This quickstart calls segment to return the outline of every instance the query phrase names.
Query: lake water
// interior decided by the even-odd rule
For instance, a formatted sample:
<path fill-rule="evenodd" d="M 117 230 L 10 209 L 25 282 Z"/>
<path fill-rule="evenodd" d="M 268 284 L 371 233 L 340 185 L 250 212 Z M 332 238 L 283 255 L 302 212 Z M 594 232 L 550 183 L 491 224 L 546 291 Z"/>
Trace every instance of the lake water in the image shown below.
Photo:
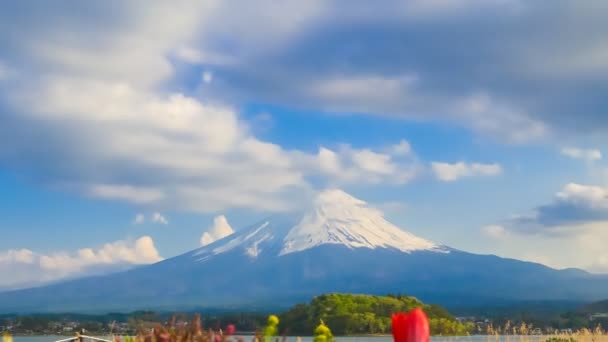
<path fill-rule="evenodd" d="M 529 342 L 543 342 L 548 338 L 544 336 L 526 336 L 521 338 L 517 336 L 486 336 L 474 335 L 476 336 L 452 337 L 431 337 L 432 342 L 518 342 L 522 341 Z M 336 342 L 391 342 L 394 340 L 389 336 L 384 337 L 336 337 Z M 14 342 L 52 342 L 66 338 L 65 336 L 14 336 Z M 312 337 L 302 337 L 301 342 L 312 342 Z M 289 337 L 286 342 L 296 342 L 297 337 Z M 251 336 L 247 336 L 244 341 L 251 342 Z"/>

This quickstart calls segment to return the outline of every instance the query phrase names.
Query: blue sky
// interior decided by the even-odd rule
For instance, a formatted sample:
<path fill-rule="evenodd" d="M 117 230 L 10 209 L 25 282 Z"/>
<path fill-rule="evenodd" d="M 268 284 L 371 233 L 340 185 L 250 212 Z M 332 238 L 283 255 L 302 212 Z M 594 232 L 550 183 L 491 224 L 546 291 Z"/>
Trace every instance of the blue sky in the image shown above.
<path fill-rule="evenodd" d="M 0 5 L 0 33 L 0 271 L 19 275 L 0 283 L 0 287 L 17 287 L 108 267 L 150 263 L 199 247 L 204 233 L 207 242 L 274 213 L 298 210 L 319 190 L 336 186 L 383 210 L 390 221 L 418 235 L 459 249 L 541 262 L 557 268 L 578 267 L 594 272 L 608 272 L 608 253 L 601 242 L 608 238 L 608 169 L 602 155 L 606 146 L 608 73 L 607 23 L 608 5 L 601 1 L 526 2 L 515 0 L 487 1 L 480 0 L 384 1 L 381 7 L 363 2 L 317 0 L 249 3 L 228 1 L 124 2 L 83 3 L 27 1 Z"/>

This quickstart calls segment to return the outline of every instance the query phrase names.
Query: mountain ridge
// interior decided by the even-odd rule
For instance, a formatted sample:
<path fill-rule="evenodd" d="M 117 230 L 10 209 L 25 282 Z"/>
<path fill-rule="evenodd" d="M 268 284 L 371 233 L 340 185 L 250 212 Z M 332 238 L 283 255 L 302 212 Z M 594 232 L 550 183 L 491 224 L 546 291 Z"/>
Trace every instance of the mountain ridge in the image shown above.
<path fill-rule="evenodd" d="M 213 243 L 154 264 L 108 275 L 78 279 L 43 287 L 0 293 L 0 312 L 80 311 L 92 308 L 103 311 L 130 311 L 138 309 L 169 309 L 178 310 L 203 307 L 231 307 L 288 306 L 310 299 L 318 294 L 335 292 L 372 294 L 403 293 L 448 307 L 528 300 L 557 300 L 572 299 L 588 301 L 608 298 L 608 277 L 570 269 L 556 270 L 540 264 L 488 255 L 479 255 L 436 244 L 400 229 L 384 219 L 380 211 L 345 193 L 336 191 L 323 194 L 301 216 L 281 215 L 270 217 Z M 285 246 L 300 246 L 284 254 Z M 327 233 L 315 235 L 319 228 Z"/>

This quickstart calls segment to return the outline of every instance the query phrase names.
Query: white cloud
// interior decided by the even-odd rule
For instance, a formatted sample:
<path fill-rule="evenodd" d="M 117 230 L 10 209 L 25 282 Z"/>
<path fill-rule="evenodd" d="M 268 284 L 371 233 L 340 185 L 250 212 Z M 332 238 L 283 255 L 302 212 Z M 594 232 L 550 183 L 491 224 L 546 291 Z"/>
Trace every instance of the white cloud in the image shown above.
<path fill-rule="evenodd" d="M 135 224 L 143 224 L 145 221 L 145 215 L 141 213 L 137 213 L 139 214 L 136 214 L 134 219 L 133 222 Z"/>
<path fill-rule="evenodd" d="M 128 23 L 119 21 L 108 30 L 91 30 L 86 21 L 67 18 L 43 39 L 32 34 L 27 46 L 35 48 L 15 51 L 26 56 L 22 60 L 34 61 L 39 68 L 36 77 L 14 85 L 13 90 L 1 96 L 14 109 L 0 130 L 0 160 L 39 172 L 40 177 L 55 187 L 79 192 L 95 198 L 123 201 L 154 208 L 176 208 L 189 211 L 210 212 L 233 207 L 277 211 L 286 210 L 297 203 L 286 200 L 287 193 L 305 192 L 309 186 L 300 170 L 294 168 L 289 152 L 274 144 L 256 139 L 233 108 L 187 96 L 160 85 L 174 77 L 175 67 L 169 59 L 180 46 L 188 46 L 191 39 L 199 36 L 200 25 L 206 24 L 205 16 L 213 17 L 214 3 L 185 2 L 169 6 L 157 4 L 135 9 L 125 4 L 124 15 L 130 17 Z M 38 128 L 36 148 L 25 132 L 32 125 Z M 81 39 L 69 39 L 76 31 Z M 31 65 L 16 65 L 25 70 Z M 88 43 L 93 40 L 101 43 L 93 45 Z M 43 29 L 34 25 L 30 29 Z"/>
<path fill-rule="evenodd" d="M 31 250 L 25 249 L 18 250 L 10 250 L 0 253 L 0 264 L 10 262 L 15 262 L 27 264 L 30 264 L 34 262 L 34 254 Z"/>
<path fill-rule="evenodd" d="M 503 221 L 500 226 L 504 228 L 506 233 L 516 233 L 523 236 L 532 237 L 532 236 L 556 239 L 562 238 L 571 240 L 586 235 L 590 230 L 597 234 L 600 229 L 608 230 L 608 193 L 608 188 L 597 186 L 569 183 L 564 186 L 562 190 L 556 193 L 553 202 L 538 206 L 521 215 L 515 215 Z M 590 237 L 589 241 L 594 240 Z"/>
<path fill-rule="evenodd" d="M 486 93 L 474 93 L 469 95 L 464 95 L 450 104 L 446 110 L 450 115 L 453 120 L 457 120 L 469 126 L 475 131 L 500 141 L 504 141 L 516 144 L 521 144 L 539 140 L 548 136 L 549 130 L 545 123 L 534 118 L 524 110 L 511 104 L 505 103 Z"/>
<path fill-rule="evenodd" d="M 204 71 L 202 77 L 203 82 L 207 84 L 211 83 L 213 79 L 213 75 L 212 72 L 208 71 Z"/>
<path fill-rule="evenodd" d="M 561 201 L 585 206 L 591 209 L 608 209 L 608 188 L 597 186 L 584 185 L 573 183 L 568 183 L 561 191 L 556 194 L 556 198 Z"/>
<path fill-rule="evenodd" d="M 72 277 L 78 277 L 123 269 L 132 265 L 149 264 L 163 260 L 157 250 L 151 237 L 143 236 L 134 241 L 121 240 L 106 244 L 96 249 L 90 248 L 83 248 L 73 252 L 60 251 L 48 254 L 39 254 L 27 249 L 16 249 L 0 252 L 0 273 L 8 276 L 0 277 L 0 289 L 15 288 L 31 286 Z"/>
<path fill-rule="evenodd" d="M 213 225 L 207 229 L 208 230 L 202 234 L 200 241 L 200 245 L 205 246 L 230 235 L 234 233 L 234 231 L 223 214 L 215 217 L 214 220 Z"/>
<path fill-rule="evenodd" d="M 148 221 L 154 224 L 160 224 L 165 225 L 170 224 L 168 220 L 164 215 L 159 212 L 155 212 L 151 214 Z M 142 213 L 137 213 L 133 221 L 134 224 L 144 224 L 146 221 L 146 215 Z"/>
<path fill-rule="evenodd" d="M 102 30 L 92 27 L 94 20 L 75 20 L 61 15 L 62 25 L 36 24 L 37 17 L 18 17 L 21 21 L 29 19 L 28 26 L 18 22 L 4 25 L 16 32 L 27 26 L 26 34 L 14 36 L 37 37 L 49 27 L 57 27 L 47 33 L 50 37 L 22 44 L 45 58 L 40 65 L 62 71 L 74 68 L 79 72 L 103 74 L 112 79 L 138 78 L 146 85 L 157 84 L 173 76 L 179 78 L 171 63 L 195 63 L 213 70 L 214 78 L 222 79 L 224 74 L 231 80 L 211 95 L 244 103 L 253 101 L 298 106 L 303 104 L 315 108 L 334 108 L 349 112 L 356 110 L 372 114 L 455 123 L 494 138 L 511 142 L 524 142 L 545 137 L 556 126 L 565 127 L 582 116 L 600 121 L 596 107 L 571 116 L 572 110 L 582 97 L 585 103 L 599 103 L 599 92 L 576 92 L 580 83 L 590 87 L 606 72 L 606 48 L 602 42 L 607 29 L 601 18 L 606 9 L 596 4 L 561 3 L 548 10 L 544 3 L 532 4 L 515 0 L 488 1 L 446 0 L 391 2 L 379 9 L 372 4 L 314 1 L 286 1 L 278 5 L 270 1 L 256 2 L 255 6 L 228 1 L 182 2 L 175 6 L 156 4 L 140 8 L 126 5 L 114 11 L 122 16 L 110 18 L 113 25 Z M 466 32 L 477 32 L 469 48 L 487 60 L 492 68 L 471 61 L 453 41 L 467 40 Z M 478 29 L 480 25 L 492 25 L 504 44 L 497 48 L 493 38 Z M 531 35 L 500 27 L 523 27 L 542 22 L 541 30 Z M 565 39 L 558 44 L 543 37 L 559 31 Z M 576 29 L 566 30 L 556 24 L 570 19 Z M 409 44 L 397 44 L 405 31 L 412 38 Z M 442 50 L 428 48 L 427 41 L 435 41 Z M 434 25 L 435 30 L 426 30 L 420 19 Z M 66 42 L 83 42 L 80 46 L 65 48 Z M 86 44 L 91 41 L 103 42 L 97 49 Z M 531 90 L 537 90 L 534 98 L 530 99 Z M 125 65 L 120 70 L 115 69 L 115 64 Z M 57 30 L 65 36 L 57 38 Z M 587 129 L 587 122 L 579 126 Z"/>
<path fill-rule="evenodd" d="M 326 178 L 329 183 L 338 183 L 377 184 L 381 183 L 396 184 L 403 184 L 408 182 L 420 172 L 418 162 L 407 141 L 402 140 L 397 144 L 384 149 L 384 152 L 371 150 L 366 148 L 358 149 L 346 144 L 340 146 L 335 150 L 324 147 L 320 147 L 316 156 L 297 154 L 294 157 L 300 167 L 307 174 L 319 174 Z"/>
<path fill-rule="evenodd" d="M 339 174 L 342 169 L 340 158 L 337 153 L 327 148 L 321 147 L 319 150 L 317 158 L 318 162 L 319 170 L 324 173 L 329 174 Z"/>
<path fill-rule="evenodd" d="M 65 170 L 61 164 L 70 164 L 79 175 L 75 184 L 69 184 L 71 189 L 81 189 L 87 195 L 98 198 L 125 201 L 143 205 L 152 205 L 196 211 L 210 212 L 229 207 L 238 207 L 269 210 L 285 210 L 291 202 L 281 199 L 286 192 L 307 187 L 303 174 L 292 166 L 290 154 L 276 145 L 261 141 L 252 136 L 231 108 L 204 104 L 195 99 L 176 94 L 166 97 L 139 90 L 128 84 L 75 79 L 56 78 L 42 87 L 44 103 L 37 103 L 27 115 L 41 126 L 50 125 L 57 120 L 70 123 L 61 128 L 63 136 L 79 143 L 63 146 L 49 153 L 59 154 L 60 164 L 44 166 L 54 168 L 48 173 L 63 176 Z M 27 146 L 27 142 L 13 140 L 11 144 L 16 149 Z M 22 106 L 29 107 L 29 101 L 25 101 Z M 37 151 L 31 151 L 35 159 Z"/>
<path fill-rule="evenodd" d="M 410 145 L 408 141 L 404 140 L 402 140 L 397 144 L 393 146 L 392 147 L 392 153 L 396 155 L 409 155 L 412 151 L 411 145 Z"/>
<path fill-rule="evenodd" d="M 447 182 L 455 181 L 465 177 L 482 176 L 495 176 L 502 173 L 502 167 L 496 163 L 491 164 L 473 163 L 458 162 L 453 164 L 440 162 L 433 162 L 431 165 L 433 171 L 435 175 L 439 180 Z"/>
<path fill-rule="evenodd" d="M 2 93 L 2 102 L 11 108 L 0 128 L 0 160 L 46 181 L 96 198 L 125 201 L 152 208 L 176 209 L 209 213 L 233 207 L 274 211 L 296 208 L 292 194 L 308 191 L 318 178 L 327 183 L 404 184 L 416 176 L 420 169 L 406 140 L 389 149 L 322 146 L 316 154 L 290 150 L 256 137 L 236 110 L 224 104 L 252 100 L 280 104 L 283 100 L 296 107 L 304 103 L 319 108 L 375 113 L 417 119 L 452 120 L 489 135 L 502 136 L 508 131 L 508 141 L 520 141 L 541 136 L 546 132 L 543 124 L 531 118 L 525 109 L 489 91 L 460 90 L 455 94 L 432 94 L 423 89 L 433 89 L 435 84 L 422 65 L 401 63 L 409 54 L 398 54 L 399 70 L 367 68 L 377 64 L 377 56 L 366 54 L 374 49 L 333 49 L 353 52 L 364 66 L 353 66 L 343 58 L 317 60 L 314 52 L 304 60 L 319 64 L 319 69 L 302 64 L 290 47 L 301 48 L 301 37 L 324 38 L 315 36 L 317 25 L 336 24 L 335 28 L 358 20 L 371 34 L 377 18 L 369 18 L 367 6 L 348 6 L 348 16 L 338 19 L 335 5 L 323 1 L 287 2 L 278 6 L 272 1 L 246 5 L 229 2 L 184 2 L 177 4 L 152 4 L 143 8 L 126 4 L 118 8 L 100 6 L 99 11 L 79 11 L 101 16 L 122 13 L 102 29 L 91 25 L 95 21 L 74 17 L 49 15 L 44 25 L 37 25 L 30 16 L 28 24 L 14 22 L 4 25 L 29 40 L 23 45 L 20 38 L 11 52 L 11 68 L 36 75 L 15 80 L 10 92 Z M 196 62 L 199 91 L 183 92 L 183 67 Z M 498 166 L 472 165 L 472 174 L 491 174 Z M 387 10 L 382 15 L 403 20 L 401 11 Z M 273 20 L 258 20 L 271 12 Z M 390 56 L 381 44 L 378 48 L 383 55 Z M 272 98 L 261 92 L 271 88 Z M 332 60 L 340 61 L 344 68 L 332 64 Z M 31 135 L 35 135 L 38 143 L 33 145 Z M 464 79 L 450 75 L 451 81 Z M 27 34 L 20 33 L 27 26 Z"/>
<path fill-rule="evenodd" d="M 152 222 L 154 223 L 166 225 L 169 223 L 165 216 L 158 212 L 154 212 L 152 216 Z"/>
<path fill-rule="evenodd" d="M 566 156 L 575 159 L 581 159 L 590 162 L 597 161 L 602 159 L 602 154 L 600 150 L 596 149 L 583 149 L 571 147 L 566 147 L 561 149 L 561 153 Z"/>
<path fill-rule="evenodd" d="M 255 30 L 245 28 L 248 21 L 258 23 L 260 11 L 276 11 L 275 5 L 264 9 L 265 1 L 257 9 L 240 10 L 238 16 L 228 11 L 236 9 L 230 5 L 218 12 L 231 18 L 227 21 L 210 20 L 211 38 L 227 35 L 237 48 L 225 49 L 199 38 L 198 47 L 181 48 L 179 54 L 186 60 L 204 65 L 231 65 L 218 69 L 217 73 L 230 75 L 233 81 L 218 91 L 220 96 L 266 102 L 349 113 L 356 112 L 418 120 L 449 121 L 495 139 L 516 143 L 522 143 L 543 138 L 549 133 L 549 127 L 535 116 L 531 107 L 515 95 L 510 96 L 494 82 L 488 82 L 484 76 L 489 71 L 465 59 L 458 61 L 462 67 L 452 67 L 448 55 L 436 54 L 436 50 L 416 45 L 420 42 L 436 39 L 432 32 L 419 29 L 418 20 L 437 20 L 435 25 L 444 31 L 442 45 L 455 57 L 463 57 L 458 48 L 450 44 L 452 35 L 459 39 L 460 31 L 453 28 L 479 24 L 479 16 L 491 15 L 508 16 L 517 13 L 523 7 L 515 4 L 520 1 L 472 1 L 435 0 L 425 1 L 392 2 L 380 10 L 372 5 L 317 1 L 308 1 L 304 4 L 285 2 L 286 12 L 279 20 L 257 25 Z M 496 53 L 493 42 L 482 35 L 474 47 L 487 57 L 492 57 L 499 67 L 496 71 L 512 82 L 513 67 L 510 62 L 522 58 L 500 58 Z M 408 47 L 398 47 L 395 40 L 405 31 L 413 33 L 422 40 L 409 42 L 417 46 L 415 54 Z M 468 79 L 472 77 L 476 80 L 474 87 Z M 373 46 L 364 50 L 360 45 Z M 293 22 L 286 23 L 288 16 Z"/>
<path fill-rule="evenodd" d="M 481 230 L 483 234 L 492 238 L 497 239 L 501 239 L 505 237 L 508 233 L 508 232 L 503 226 L 497 225 L 490 225 L 486 226 L 483 226 Z"/>
<path fill-rule="evenodd" d="M 608 222 L 608 188 L 597 186 L 569 183 L 564 186 L 561 191 L 557 192 L 552 202 L 535 207 L 525 214 L 521 215 L 516 215 L 506 220 L 502 224 L 507 230 L 521 234 L 551 237 L 560 236 L 575 236 L 592 225 L 596 227 L 601 226 L 600 222 Z"/>
<path fill-rule="evenodd" d="M 376 76 L 363 77 L 321 78 L 328 76 L 322 75 L 320 80 L 313 81 L 306 96 L 307 100 L 317 102 L 325 110 L 337 112 L 353 112 L 421 120 L 432 119 L 468 127 L 475 132 L 492 139 L 514 144 L 521 144 L 539 140 L 548 136 L 549 130 L 546 124 L 530 115 L 526 110 L 487 92 L 462 93 L 457 96 L 443 97 L 439 94 L 426 94 L 418 88 L 419 76 L 411 75 L 395 78 Z"/>

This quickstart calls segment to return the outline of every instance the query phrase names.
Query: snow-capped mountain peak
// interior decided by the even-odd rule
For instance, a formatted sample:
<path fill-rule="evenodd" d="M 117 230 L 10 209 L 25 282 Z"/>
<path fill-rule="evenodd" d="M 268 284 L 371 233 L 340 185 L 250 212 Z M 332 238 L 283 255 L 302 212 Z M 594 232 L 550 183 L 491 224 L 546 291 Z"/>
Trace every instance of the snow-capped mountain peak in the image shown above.
<path fill-rule="evenodd" d="M 406 253 L 421 251 L 447 252 L 448 249 L 405 231 L 387 221 L 380 210 L 368 206 L 366 202 L 356 198 L 339 189 L 330 189 L 318 193 L 304 214 L 290 217 L 280 216 L 271 217 L 247 229 L 242 230 L 193 252 L 193 256 L 200 261 L 208 260 L 217 255 L 236 250 L 252 259 L 256 258 L 265 253 L 272 253 L 275 257 L 303 251 L 322 245 L 340 245 L 351 249 L 360 248 L 374 249 L 379 248 L 393 249 Z"/>
<path fill-rule="evenodd" d="M 284 245 L 281 250 L 280 255 L 301 251 L 323 244 L 337 244 L 352 248 L 391 248 L 406 252 L 410 252 L 418 250 L 442 250 L 440 246 L 430 241 L 426 240 L 400 229 L 384 219 L 382 212 L 369 206 L 365 202 L 337 189 L 321 191 L 313 201 L 313 206 L 288 233 L 284 239 Z"/>

